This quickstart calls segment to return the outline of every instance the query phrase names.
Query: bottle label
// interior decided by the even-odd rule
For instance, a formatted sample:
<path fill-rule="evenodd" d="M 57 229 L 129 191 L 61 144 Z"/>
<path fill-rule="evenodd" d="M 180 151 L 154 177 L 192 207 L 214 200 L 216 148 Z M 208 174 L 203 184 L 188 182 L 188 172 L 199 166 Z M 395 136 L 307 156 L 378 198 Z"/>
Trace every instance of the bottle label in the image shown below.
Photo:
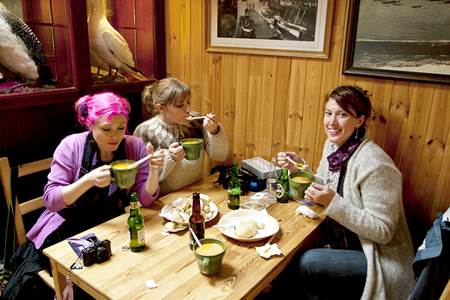
<path fill-rule="evenodd" d="M 138 244 L 144 244 L 145 242 L 145 233 L 144 229 L 141 229 L 137 231 L 137 236 Z"/>
<path fill-rule="evenodd" d="M 228 190 L 228 198 L 227 205 L 228 203 L 228 208 L 233 209 L 238 209 L 240 205 L 240 188 L 234 188 Z"/>
<path fill-rule="evenodd" d="M 130 202 L 130 209 L 135 209 L 140 207 L 139 202 Z"/>
<path fill-rule="evenodd" d="M 283 186 L 279 183 L 277 184 L 276 193 L 276 198 L 278 199 L 282 199 L 284 196 L 285 190 Z"/>

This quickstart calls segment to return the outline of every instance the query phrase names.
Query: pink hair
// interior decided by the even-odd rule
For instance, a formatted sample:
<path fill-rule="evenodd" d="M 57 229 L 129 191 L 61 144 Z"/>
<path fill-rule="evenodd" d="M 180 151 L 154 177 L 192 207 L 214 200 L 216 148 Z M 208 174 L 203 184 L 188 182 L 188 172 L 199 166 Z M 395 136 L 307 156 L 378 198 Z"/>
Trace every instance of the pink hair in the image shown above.
<path fill-rule="evenodd" d="M 125 116 L 128 126 L 128 117 L 130 110 L 129 102 L 125 99 L 111 92 L 103 92 L 98 94 L 83 96 L 75 103 L 75 110 L 77 115 L 78 122 L 83 126 L 89 130 L 91 130 L 96 120 L 105 116 L 107 121 L 110 121 L 112 117 L 121 115 Z"/>

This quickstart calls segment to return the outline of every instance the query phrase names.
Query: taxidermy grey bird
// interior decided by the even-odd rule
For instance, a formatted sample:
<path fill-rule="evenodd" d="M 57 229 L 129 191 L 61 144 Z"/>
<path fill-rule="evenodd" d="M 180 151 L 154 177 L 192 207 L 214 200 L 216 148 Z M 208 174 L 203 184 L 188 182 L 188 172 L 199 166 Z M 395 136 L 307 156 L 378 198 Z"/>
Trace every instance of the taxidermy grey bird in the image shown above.
<path fill-rule="evenodd" d="M 46 61 L 44 50 L 41 43 L 29 26 L 18 17 L 10 11 L 0 2 L 0 63 L 9 70 L 23 78 L 29 80 L 38 80 L 43 84 L 53 84 L 51 71 Z"/>
<path fill-rule="evenodd" d="M 109 67 L 109 71 L 112 68 L 116 70 L 115 75 L 117 75 L 117 70 L 119 69 L 129 74 L 139 80 L 147 80 L 147 78 L 137 69 L 130 49 L 126 40 L 109 22 L 106 17 L 106 0 L 88 0 L 88 16 L 89 14 L 88 23 L 89 43 L 91 60 L 96 64 L 96 66 L 101 68 L 104 61 Z"/>

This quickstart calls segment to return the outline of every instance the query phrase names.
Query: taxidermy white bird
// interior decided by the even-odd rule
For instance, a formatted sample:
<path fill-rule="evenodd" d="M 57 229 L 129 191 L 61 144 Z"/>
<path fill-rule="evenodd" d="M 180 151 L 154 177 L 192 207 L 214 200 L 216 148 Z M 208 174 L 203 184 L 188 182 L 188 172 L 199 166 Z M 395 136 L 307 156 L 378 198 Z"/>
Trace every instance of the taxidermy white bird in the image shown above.
<path fill-rule="evenodd" d="M 91 56 L 91 63 L 98 67 L 103 68 L 105 62 L 111 72 L 111 68 L 116 69 L 116 76 L 118 69 L 127 73 L 139 80 L 147 80 L 147 78 L 137 69 L 130 49 L 126 40 L 109 22 L 106 17 L 106 0 L 88 0 L 88 16 L 89 14 L 88 22 L 89 44 Z"/>
<path fill-rule="evenodd" d="M 44 84 L 53 84 L 51 72 L 46 60 L 44 50 L 41 43 L 27 24 L 9 10 L 0 2 L 0 63 L 5 67 L 14 73 L 25 79 L 32 80 L 38 80 Z"/>

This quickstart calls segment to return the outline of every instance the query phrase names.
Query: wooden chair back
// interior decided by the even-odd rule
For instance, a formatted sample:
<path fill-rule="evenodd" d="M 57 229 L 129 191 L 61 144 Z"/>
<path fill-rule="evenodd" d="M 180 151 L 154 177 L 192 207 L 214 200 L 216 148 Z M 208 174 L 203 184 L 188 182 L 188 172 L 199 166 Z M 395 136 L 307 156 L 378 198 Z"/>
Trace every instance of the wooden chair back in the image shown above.
<path fill-rule="evenodd" d="M 2 184 L 7 207 L 9 209 L 11 205 L 14 205 L 14 219 L 16 239 L 19 245 L 23 244 L 27 241 L 25 227 L 24 225 L 23 216 L 27 214 L 43 207 L 43 198 L 42 196 L 24 201 L 20 204 L 17 197 L 17 190 L 13 200 L 11 180 L 12 170 L 7 157 L 0 157 L 0 179 Z M 44 159 L 24 164 L 18 166 L 17 175 L 18 178 L 30 175 L 50 169 L 52 158 Z M 54 289 L 53 279 L 47 271 L 48 270 L 41 270 L 38 274 L 44 281 L 49 286 Z"/>

